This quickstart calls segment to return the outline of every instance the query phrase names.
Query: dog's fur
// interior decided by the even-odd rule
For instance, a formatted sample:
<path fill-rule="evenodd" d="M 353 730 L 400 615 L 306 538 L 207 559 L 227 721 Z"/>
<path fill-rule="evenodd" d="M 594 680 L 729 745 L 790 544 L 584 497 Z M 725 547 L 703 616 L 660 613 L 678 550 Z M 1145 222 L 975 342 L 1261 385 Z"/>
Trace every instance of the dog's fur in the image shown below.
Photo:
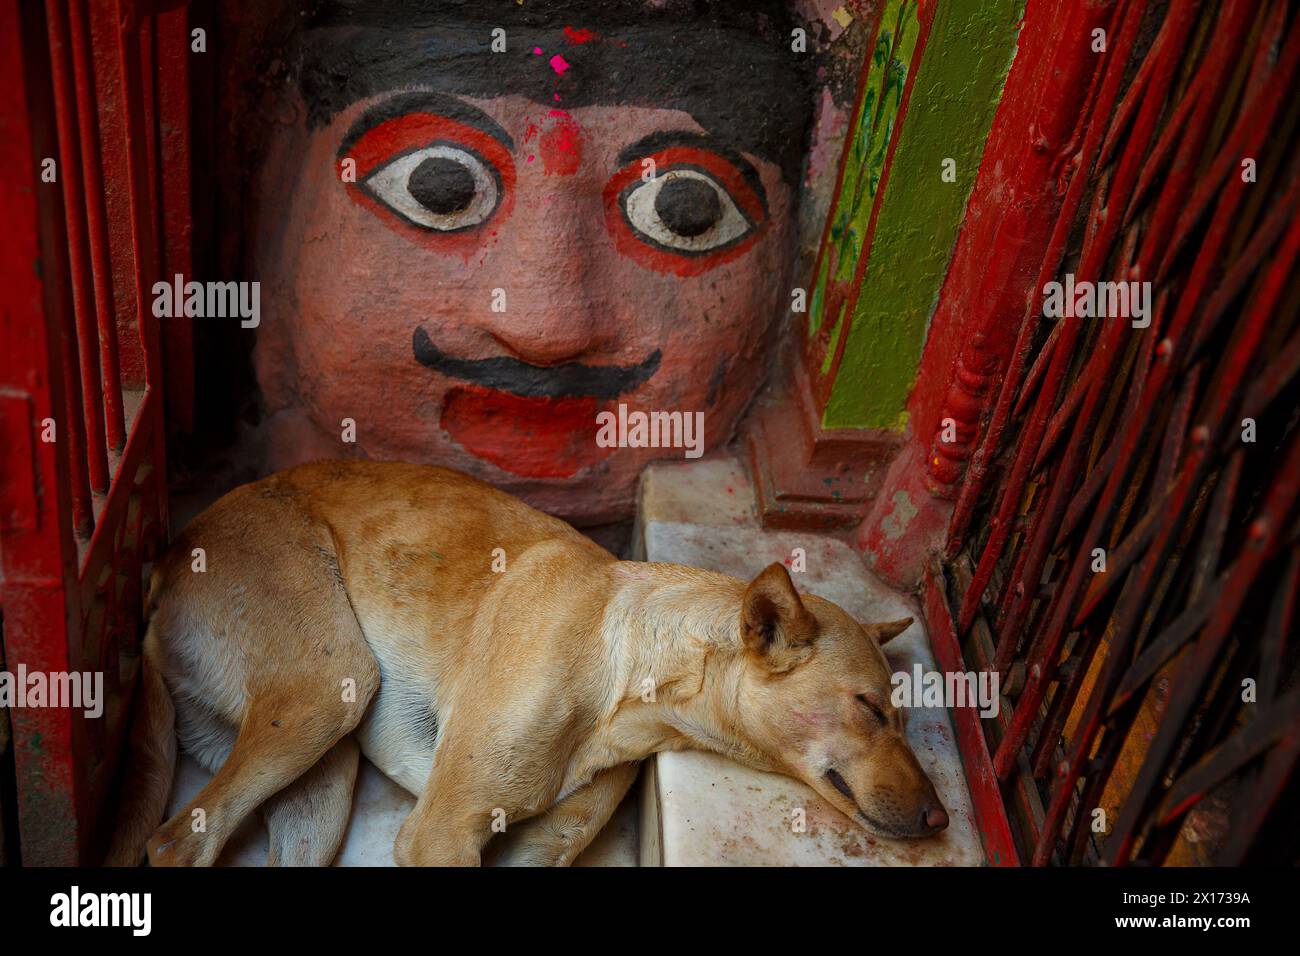
<path fill-rule="evenodd" d="M 862 626 L 830 601 L 797 594 L 783 566 L 774 563 L 750 582 L 684 566 L 619 561 L 568 526 L 477 480 L 443 469 L 394 463 L 349 462 L 306 465 L 236 489 L 194 520 L 153 572 L 141 699 L 133 724 L 128 774 L 109 864 L 132 865 L 147 855 L 154 865 L 213 864 L 229 836 L 252 811 L 264 808 L 272 863 L 328 865 L 342 843 L 360 753 L 418 799 L 394 846 L 400 864 L 477 864 L 497 820 L 507 823 L 511 862 L 571 863 L 604 825 L 635 778 L 638 762 L 657 751 L 694 747 L 799 778 L 868 830 L 887 836 L 925 836 L 946 826 L 947 814 L 905 739 L 902 714 L 890 705 L 890 670 L 879 647 L 911 620 Z M 163 815 L 174 770 L 177 739 L 214 777 L 195 799 L 149 838 Z M 202 549 L 207 570 L 195 571 L 195 549 Z M 497 548 L 504 549 L 505 571 L 493 568 Z"/>

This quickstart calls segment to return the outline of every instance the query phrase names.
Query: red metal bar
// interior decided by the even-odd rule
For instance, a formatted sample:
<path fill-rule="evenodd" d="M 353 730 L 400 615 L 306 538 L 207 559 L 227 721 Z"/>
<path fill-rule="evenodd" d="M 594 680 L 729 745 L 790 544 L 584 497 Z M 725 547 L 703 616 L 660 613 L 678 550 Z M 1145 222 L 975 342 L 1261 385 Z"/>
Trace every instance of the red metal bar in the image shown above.
<path fill-rule="evenodd" d="M 1170 242 L 1156 274 L 1157 281 L 1162 280 L 1181 251 L 1183 245 L 1193 233 L 1193 227 L 1215 198 L 1222 192 L 1224 180 L 1234 168 L 1239 169 L 1241 160 L 1249 156 L 1259 156 L 1259 130 L 1270 128 L 1281 104 L 1291 91 L 1294 74 L 1300 53 L 1295 40 L 1295 23 L 1293 19 L 1286 43 L 1275 64 L 1272 60 L 1273 44 L 1266 38 L 1261 40 L 1243 104 L 1232 132 L 1206 171 L 1198 177 L 1197 186 L 1178 219 Z"/>
<path fill-rule="evenodd" d="M 0 430 L 6 452 L 0 474 L 0 602 L 4 607 L 3 641 L 6 664 L 50 673 L 82 669 L 70 639 L 81 609 L 63 583 L 76 575 L 77 548 L 73 536 L 68 442 L 40 442 L 41 420 L 65 414 L 59 325 L 71 323 L 72 306 L 64 210 L 59 187 L 42 181 L 38 158 L 58 155 L 48 29 L 42 4 L 0 0 L 0 167 L 0 210 L 6 229 L 6 254 L 0 257 L 0 288 L 5 288 L 5 308 L 0 310 L 0 330 L 6 347 L 0 350 Z M 89 826 L 90 807 L 79 770 L 87 761 L 83 724 L 69 708 L 15 708 L 11 712 L 22 859 L 26 865 L 70 865 L 78 863 Z"/>
<path fill-rule="evenodd" d="M 63 193 L 77 330 L 80 383 L 90 485 L 95 492 L 107 492 L 109 474 L 105 441 L 105 422 L 98 339 L 94 316 L 93 280 L 87 248 L 85 213 L 82 203 L 85 190 L 77 147 L 78 132 L 74 122 L 76 109 L 69 27 L 63 0 L 47 0 L 46 7 L 51 67 L 59 141 L 58 173 Z"/>
<path fill-rule="evenodd" d="M 1125 224 L 1129 223 L 1135 214 L 1142 206 L 1152 185 L 1156 182 L 1175 146 L 1179 143 L 1187 118 L 1198 103 L 1208 83 L 1209 73 L 1199 70 L 1185 94 L 1179 102 L 1171 119 L 1165 126 L 1145 165 L 1124 216 Z"/>
<path fill-rule="evenodd" d="M 1118 457 L 1119 447 L 1113 441 L 1088 476 L 1069 508 L 1059 530 L 1054 550 L 1063 546 L 1067 538 L 1071 536 L 1094 499 L 1105 486 Z M 1158 296 L 1154 314 L 1152 329 L 1154 334 L 1146 336 L 1130 381 L 1138 384 L 1137 400 L 1141 400 L 1143 385 L 1147 381 L 1156 348 L 1157 337 L 1164 324 L 1164 316 L 1167 293 L 1162 291 Z"/>
<path fill-rule="evenodd" d="M 1034 334 L 1041 319 L 1046 284 L 1057 274 L 1078 207 L 1083 198 L 1093 161 L 1099 149 L 1102 131 L 1100 123 L 1090 123 L 1046 252 L 1042 260 L 1037 281 L 1028 300 L 1009 368 L 983 440 L 971 461 L 950 522 L 947 553 L 951 555 L 957 552 L 983 487 L 991 457 L 999 447 Z M 1117 96 L 1123 77 L 1123 71 L 1112 64 L 1126 62 L 1136 37 L 1138 25 L 1146 8 L 1146 0 L 1133 0 L 1116 9 L 1116 17 L 1122 18 L 1122 27 L 1090 115 L 1108 115 Z M 976 577 L 959 617 L 959 628 L 971 615 L 992 571 L 988 564 L 982 580 Z M 1005 512 L 993 524 L 993 534 L 997 539 L 995 550 L 1000 552 L 1005 536 Z"/>
<path fill-rule="evenodd" d="M 183 8 L 160 15 L 157 20 L 159 119 L 162 187 L 161 198 L 162 232 L 161 276 L 188 275 L 192 274 L 190 170 L 190 36 L 187 10 Z M 193 319 L 181 316 L 160 323 L 163 346 L 163 370 L 166 379 L 164 407 L 170 426 L 185 432 L 193 431 L 195 403 Z"/>
<path fill-rule="evenodd" d="M 131 280 L 134 310 L 130 323 L 136 332 L 141 358 L 141 385 L 151 384 L 161 388 L 161 377 L 156 374 L 157 353 L 151 355 L 147 343 L 151 333 L 157 335 L 157 322 L 148 306 L 150 289 L 158 273 L 155 212 L 153 206 L 154 181 L 150 161 L 145 84 L 142 71 L 141 34 L 124 32 L 117 35 L 115 76 L 120 85 L 116 122 L 122 137 L 120 148 L 124 154 L 129 208 Z M 132 22 L 131 5 L 127 0 L 118 0 L 119 22 Z"/>
<path fill-rule="evenodd" d="M 1300 600 L 1300 547 L 1293 547 L 1287 566 L 1280 578 L 1261 646 L 1261 660 L 1259 688 L 1259 700 L 1266 703 L 1272 700 L 1276 695 L 1283 677 L 1283 660 L 1289 635 L 1294 633 L 1297 605 Z"/>
<path fill-rule="evenodd" d="M 1116 639 L 1110 648 L 1067 759 L 1066 773 L 1049 806 L 1047 832 L 1057 832 L 1070 796 L 1068 782 L 1077 776 L 1100 724 L 1101 712 L 1120 675 L 1119 670 L 1132 636 L 1132 624 L 1139 610 L 1136 601 L 1122 604 L 1117 614 Z M 1211 395 L 1230 396 L 1239 385 L 1248 359 L 1258 342 L 1300 247 L 1300 219 L 1293 223 L 1255 303 L 1211 387 Z M 1171 337 L 1185 345 L 1189 337 L 1182 334 L 1195 309 L 1236 210 L 1244 184 L 1238 178 L 1231 181 L 1222 197 L 1193 267 L 1172 324 Z M 1171 498 L 1170 519 L 1147 554 L 1138 575 L 1146 581 L 1166 553 L 1168 542 L 1202 474 L 1207 448 L 1221 420 L 1222 411 L 1214 408 L 1214 426 L 1198 425 L 1196 451 L 1185 465 L 1178 486 Z M 1094 519 L 1088 539 L 1097 540 L 1095 530 L 1107 519 L 1119 479 L 1128 472 L 1127 464 L 1145 424 L 1144 416 L 1135 415 L 1128 418 L 1121 446 L 1121 455 Z M 1168 361 L 1157 363 L 1153 371 L 1153 393 L 1158 393 L 1166 375 L 1178 364 L 1172 353 Z M 1107 848 L 1118 844 L 1116 859 L 1126 856 L 1130 847 L 1124 837 L 1113 834 Z M 1163 726 L 1172 726 L 1175 733 L 1182 724 L 1178 712 L 1167 707 Z M 1294 23 L 1288 45 L 1300 42 L 1300 25 Z M 1034 858 L 1045 859 L 1051 849 L 1040 844 Z M 1081 555 L 1075 562 L 1074 572 L 1080 574 L 1086 565 Z M 1267 134 L 1267 125 L 1254 131 L 1256 141 Z M 1142 776 L 1138 782 L 1149 784 Z"/>
<path fill-rule="evenodd" d="M 1124 862 L 1132 848 L 1140 813 L 1145 809 L 1148 795 L 1165 772 L 1165 758 L 1174 748 L 1181 733 L 1183 720 L 1191 710 L 1248 591 L 1249 585 L 1265 562 L 1275 554 L 1279 541 L 1278 530 L 1300 488 L 1300 437 L 1293 436 L 1286 458 L 1270 489 L 1266 500 L 1251 528 L 1251 543 L 1245 548 L 1217 605 L 1205 632 L 1176 674 L 1164 716 L 1133 786 L 1107 843 L 1105 855 L 1109 862 Z M 1300 228 L 1290 231 L 1300 238 Z"/>
<path fill-rule="evenodd" d="M 1165 175 L 1161 196 L 1151 220 L 1144 243 L 1147 252 L 1141 264 L 1142 275 L 1149 275 L 1156 263 L 1158 255 L 1166 250 L 1178 216 L 1183 210 L 1219 105 L 1215 99 L 1207 96 L 1198 100 L 1171 166 Z M 1234 64 L 1238 61 L 1254 9 L 1253 3 L 1242 0 L 1228 0 L 1215 20 L 1213 37 L 1209 49 L 1198 71 L 1212 88 L 1224 83 Z"/>
<path fill-rule="evenodd" d="M 99 105 L 100 153 L 106 187 L 104 194 L 118 342 L 121 382 L 123 390 L 136 391 L 144 387 L 146 361 L 140 341 L 137 317 L 139 308 L 137 279 L 138 265 L 134 252 L 133 217 L 129 184 L 135 174 L 128 145 L 130 112 L 133 106 L 123 73 L 125 52 L 129 42 L 123 35 L 124 24 L 135 21 L 110 0 L 101 0 L 88 5 L 96 93 Z M 128 45 L 133 52 L 139 49 L 134 31 Z"/>
<path fill-rule="evenodd" d="M 1154 396 L 1161 394 L 1165 380 L 1179 364 L 1176 357 L 1187 349 L 1188 337 L 1183 334 L 1198 305 L 1232 221 L 1244 185 L 1239 177 L 1230 182 L 1222 197 L 1179 302 L 1168 337 L 1175 344 L 1167 353 L 1167 360 L 1155 365 L 1147 394 Z M 1142 432 L 1146 429 L 1154 406 L 1152 402 L 1145 406 L 1145 412 L 1127 416 L 1120 446 L 1121 450 L 1100 504 L 1095 510 L 1085 541 L 1102 541 L 1101 530 L 1109 519 L 1122 481 L 1126 478 Z M 1030 715 L 1025 713 L 1024 699 L 1041 700 L 1048 674 L 1039 680 L 1030 679 L 1017 710 L 1017 719 L 995 757 L 995 768 L 1002 774 L 1010 772 L 1014 756 L 1029 729 Z M 1082 550 L 1076 557 L 1066 585 L 1067 593 L 1076 593 L 1088 566 L 1088 554 Z M 1169 533 L 1167 528 L 1149 553 L 1143 578 L 1150 578 L 1150 556 L 1162 552 Z M 1058 634 L 1064 621 L 1054 621 L 1048 625 L 1049 634 Z M 1063 616 L 1073 612 L 1071 602 L 1063 601 L 1058 609 Z M 1254 142 L 1267 135 L 1268 125 L 1254 131 Z M 1300 28 L 1293 24 L 1291 42 L 1300 43 Z M 1213 394 L 1232 394 L 1220 384 L 1212 387 Z M 1125 635 L 1131 624 L 1131 617 L 1117 629 Z M 1077 770 L 1077 759 L 1071 761 L 1071 772 Z"/>
<path fill-rule="evenodd" d="M 1266 707 L 1242 732 L 1234 735 L 1226 742 L 1210 751 L 1172 785 L 1162 799 L 1156 816 L 1157 824 L 1168 825 L 1183 814 L 1212 788 L 1247 762 L 1262 753 L 1290 728 L 1300 724 L 1300 686 Z"/>
<path fill-rule="evenodd" d="M 1228 269 L 1206 307 L 1207 314 L 1193 343 L 1192 354 L 1199 355 L 1212 334 L 1217 330 L 1225 317 L 1235 314 L 1231 308 L 1247 282 L 1267 259 L 1285 227 L 1292 219 L 1300 203 L 1300 176 L 1293 172 L 1293 183 L 1284 196 L 1272 208 Z M 1299 157 L 1293 167 L 1300 164 Z"/>
<path fill-rule="evenodd" d="M 1144 152 L 1160 113 L 1182 43 L 1193 22 L 1196 9 L 1192 0 L 1173 3 L 1160 32 L 1170 34 L 1168 60 L 1153 76 L 1151 87 L 1134 123 L 1134 131 L 1114 177 L 1094 242 L 1086 245 L 1078 271 L 1080 281 L 1092 281 L 1104 267 L 1122 220 L 1109 212 L 1124 208 L 1136 179 Z M 958 621 L 963 633 L 968 628 L 990 574 L 1000 555 L 1006 537 L 1005 526 L 1018 503 L 1038 450 L 1059 385 L 1067 369 L 1078 319 L 1071 315 L 1063 331 L 1033 413 L 1028 420 L 1004 489 L 993 533 L 979 561 L 971 589 L 967 592 Z M 1046 532 L 1057 527 L 1082 460 L 1083 442 L 1066 450 L 1067 461 L 1053 485 L 1049 508 L 1052 516 L 1026 562 L 1025 573 L 1029 581 L 1037 581 L 1053 535 Z M 1125 326 L 1115 321 L 1101 336 L 1102 346 L 1092 355 L 1096 378 L 1077 420 L 1081 435 L 1092 423 L 1093 413 L 1118 356 L 1117 338 Z M 1013 633 L 1019 630 L 1027 600 L 1022 600 L 1012 607 L 1006 628 Z M 1038 692 L 1043 682 L 1031 680 L 1025 691 L 1029 696 Z M 1010 762 L 994 759 L 1000 771 L 1009 772 Z M 1013 736 L 1027 728 L 1025 721 L 1013 726 Z M 1004 738 L 999 754 L 1010 745 Z"/>
<path fill-rule="evenodd" d="M 973 707 L 958 707 L 950 711 L 965 769 L 975 815 L 987 861 L 994 866 L 1018 866 L 1020 861 L 1007 817 L 998 781 L 993 772 L 978 710 Z M 937 664 L 942 671 L 949 673 L 966 672 L 966 667 L 944 594 L 943 569 L 932 567 L 926 578 L 924 594 L 926 621 Z"/>
<path fill-rule="evenodd" d="M 1240 866 L 1247 862 L 1246 856 L 1271 809 L 1282 795 L 1300 758 L 1300 726 L 1288 733 L 1281 744 L 1271 753 L 1261 771 L 1251 780 L 1241 807 L 1233 816 L 1232 828 L 1216 863 L 1222 866 Z"/>
<path fill-rule="evenodd" d="M 98 331 L 99 359 L 104 386 L 103 414 L 105 421 L 108 447 L 120 452 L 125 442 L 124 414 L 121 391 L 121 372 L 119 359 L 102 177 L 102 162 L 99 155 L 99 133 L 88 25 L 84 0 L 69 0 L 69 19 L 81 147 L 81 165 L 85 180 L 84 197 L 94 284 L 94 306 Z"/>
<path fill-rule="evenodd" d="M 78 355 L 75 322 L 71 317 L 57 316 L 64 388 L 63 415 L 60 419 L 63 438 L 68 444 L 70 463 L 70 490 L 72 501 L 74 531 L 79 538 L 88 538 L 93 531 L 94 521 L 92 498 L 89 480 L 85 422 L 80 385 L 80 365 Z"/>

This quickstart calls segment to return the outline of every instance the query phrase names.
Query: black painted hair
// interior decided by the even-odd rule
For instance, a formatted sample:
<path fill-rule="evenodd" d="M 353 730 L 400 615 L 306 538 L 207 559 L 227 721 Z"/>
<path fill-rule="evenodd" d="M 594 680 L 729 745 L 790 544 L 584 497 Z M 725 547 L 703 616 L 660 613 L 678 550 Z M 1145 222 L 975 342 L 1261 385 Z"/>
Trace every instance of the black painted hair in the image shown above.
<path fill-rule="evenodd" d="M 518 94 L 549 102 L 557 92 L 563 108 L 602 104 L 650 106 L 688 111 L 712 136 L 777 164 L 788 183 L 799 182 L 813 108 L 811 55 L 792 50 L 792 30 L 804 25 L 793 16 L 788 0 L 526 0 L 521 4 L 513 0 L 313 0 L 297 7 L 293 61 L 297 84 L 308 108 L 308 124 L 317 129 L 353 102 L 387 91 L 422 87 L 446 93 L 485 97 Z M 506 30 L 506 53 L 491 50 L 493 29 Z M 558 75 L 548 62 L 558 52 L 569 66 Z"/>

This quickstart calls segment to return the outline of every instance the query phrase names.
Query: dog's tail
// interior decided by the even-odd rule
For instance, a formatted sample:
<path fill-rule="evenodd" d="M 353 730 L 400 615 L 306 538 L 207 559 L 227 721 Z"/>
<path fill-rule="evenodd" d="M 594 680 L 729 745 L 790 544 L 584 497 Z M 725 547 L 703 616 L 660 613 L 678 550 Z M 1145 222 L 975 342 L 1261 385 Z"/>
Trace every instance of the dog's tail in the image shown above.
<path fill-rule="evenodd" d="M 105 860 L 105 866 L 137 866 L 144 860 L 147 840 L 163 821 L 176 767 L 177 745 L 175 730 L 175 709 L 161 672 L 153 663 L 156 643 L 152 623 L 145 637 L 141 679 L 141 694 L 132 720 L 118 814 L 111 845 Z"/>

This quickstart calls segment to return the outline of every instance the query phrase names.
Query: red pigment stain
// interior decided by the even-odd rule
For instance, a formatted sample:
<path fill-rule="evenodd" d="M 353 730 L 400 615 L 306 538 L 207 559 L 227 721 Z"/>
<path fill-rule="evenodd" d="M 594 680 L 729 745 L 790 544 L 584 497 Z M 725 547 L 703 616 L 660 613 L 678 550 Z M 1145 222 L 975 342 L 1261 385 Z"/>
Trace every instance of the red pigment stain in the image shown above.
<path fill-rule="evenodd" d="M 563 56 L 556 54 L 549 61 L 550 65 L 555 72 L 561 75 L 570 68 L 570 64 L 565 60 Z"/>
<path fill-rule="evenodd" d="M 478 386 L 456 386 L 448 392 L 441 417 L 441 427 L 470 452 L 513 474 L 538 478 L 565 478 L 608 457 L 614 449 L 598 447 L 594 441 L 595 417 L 601 405 L 596 398 L 564 398 L 524 397 Z"/>
<path fill-rule="evenodd" d="M 571 175 L 577 172 L 581 162 L 581 133 L 579 125 L 569 114 L 562 110 L 552 109 L 549 114 L 552 120 L 550 127 L 541 135 L 539 146 L 546 174 Z"/>
<path fill-rule="evenodd" d="M 584 28 L 575 29 L 569 26 L 564 27 L 563 32 L 567 42 L 573 45 L 580 45 L 593 41 L 599 37 L 594 31 Z"/>

